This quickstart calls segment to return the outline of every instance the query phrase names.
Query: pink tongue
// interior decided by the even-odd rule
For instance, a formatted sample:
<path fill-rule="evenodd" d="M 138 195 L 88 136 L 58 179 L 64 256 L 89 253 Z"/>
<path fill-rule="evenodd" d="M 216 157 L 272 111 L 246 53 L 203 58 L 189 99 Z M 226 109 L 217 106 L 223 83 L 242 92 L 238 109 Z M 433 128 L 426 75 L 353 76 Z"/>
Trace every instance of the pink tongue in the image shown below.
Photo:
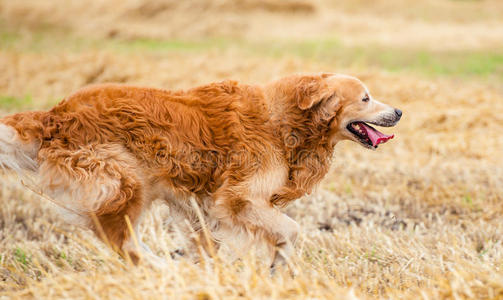
<path fill-rule="evenodd" d="M 380 143 L 384 143 L 390 139 L 391 139 L 395 136 L 393 135 L 387 135 L 380 132 L 370 127 L 363 123 L 360 123 L 360 127 L 361 125 L 366 131 L 367 135 L 370 139 L 372 142 L 373 146 L 376 146 L 380 144 Z"/>

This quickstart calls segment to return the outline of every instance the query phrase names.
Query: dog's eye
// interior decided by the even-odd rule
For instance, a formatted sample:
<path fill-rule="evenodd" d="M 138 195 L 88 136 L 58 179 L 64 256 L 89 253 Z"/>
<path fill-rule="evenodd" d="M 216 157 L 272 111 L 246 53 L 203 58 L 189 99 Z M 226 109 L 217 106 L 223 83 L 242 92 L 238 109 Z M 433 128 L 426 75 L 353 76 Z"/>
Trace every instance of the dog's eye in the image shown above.
<path fill-rule="evenodd" d="M 364 102 L 368 102 L 370 100 L 368 95 L 367 95 L 361 100 Z"/>

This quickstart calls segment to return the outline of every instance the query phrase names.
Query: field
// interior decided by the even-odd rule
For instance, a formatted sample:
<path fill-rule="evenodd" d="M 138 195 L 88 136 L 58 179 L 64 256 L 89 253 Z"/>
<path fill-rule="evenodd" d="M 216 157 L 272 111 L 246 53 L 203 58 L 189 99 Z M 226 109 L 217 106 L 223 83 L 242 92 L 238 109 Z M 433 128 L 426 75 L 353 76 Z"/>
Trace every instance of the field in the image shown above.
<path fill-rule="evenodd" d="M 372 152 L 350 142 L 337 144 L 333 168 L 316 193 L 292 203 L 285 211 L 303 226 L 293 262 L 298 274 L 293 277 L 288 269 L 280 269 L 272 276 L 260 255 L 252 251 L 233 265 L 216 260 L 193 265 L 185 256 L 172 259 L 171 254 L 185 243 L 163 204 L 156 204 L 141 228 L 145 243 L 168 263 L 168 268 L 132 267 L 97 240 L 88 230 L 65 224 L 54 211 L 51 202 L 26 188 L 14 174 L 0 174 L 0 299 L 34 298 L 39 299 L 152 299 L 331 299 L 422 298 L 427 299 L 462 298 L 503 299 L 503 2 L 498 0 L 374 0 L 311 1 L 305 0 L 198 0 L 130 0 L 126 1 L 0 0 L 0 117 L 17 111 L 49 108 L 71 92 L 84 85 L 101 82 L 124 82 L 171 89 L 185 88 L 230 78 L 249 83 L 261 83 L 294 72 L 328 71 L 356 75 L 367 84 L 374 97 L 402 109 L 405 115 L 397 127 L 384 130 L 396 138 Z"/>

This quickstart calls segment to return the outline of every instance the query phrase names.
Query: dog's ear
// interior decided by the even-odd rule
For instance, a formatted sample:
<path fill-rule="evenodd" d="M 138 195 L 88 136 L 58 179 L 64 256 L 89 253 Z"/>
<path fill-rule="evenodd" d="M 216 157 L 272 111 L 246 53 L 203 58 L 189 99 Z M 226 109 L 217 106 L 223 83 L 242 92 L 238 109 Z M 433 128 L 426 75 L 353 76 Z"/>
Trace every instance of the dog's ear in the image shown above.
<path fill-rule="evenodd" d="M 328 99 L 333 96 L 333 92 L 331 92 L 327 83 L 323 75 L 316 75 L 312 76 L 303 76 L 299 77 L 296 83 L 295 92 L 295 96 L 298 107 L 302 110 L 306 110 L 312 107 L 317 104 L 323 100 Z"/>

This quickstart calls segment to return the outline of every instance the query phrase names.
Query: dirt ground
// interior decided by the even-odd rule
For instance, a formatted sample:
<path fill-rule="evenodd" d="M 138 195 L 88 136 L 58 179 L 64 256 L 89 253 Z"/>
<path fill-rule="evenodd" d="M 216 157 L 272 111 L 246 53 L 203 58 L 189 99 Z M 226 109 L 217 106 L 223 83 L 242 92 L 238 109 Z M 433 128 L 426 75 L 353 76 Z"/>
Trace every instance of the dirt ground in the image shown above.
<path fill-rule="evenodd" d="M 285 211 L 303 226 L 293 262 L 298 274 L 294 276 L 286 269 L 279 269 L 273 277 L 258 252 L 252 251 L 236 263 L 208 262 L 195 265 L 183 257 L 172 258 L 173 251 L 182 248 L 184 240 L 170 219 L 169 210 L 159 203 L 149 212 L 141 229 L 145 243 L 168 263 L 168 268 L 132 267 L 99 242 L 89 231 L 65 224 L 54 211 L 51 202 L 30 191 L 13 174 L 0 175 L 0 298 L 75 299 L 159 298 L 164 299 L 311 299 L 468 298 L 503 299 L 503 2 L 496 0 L 375 0 L 310 1 L 304 0 L 198 0 L 128 0 L 124 1 L 0 0 L 0 115 L 25 110 L 49 108 L 71 92 L 84 85 L 102 82 L 124 82 L 170 89 L 186 88 L 223 79 L 234 79 L 249 83 L 261 83 L 291 73 L 324 71 L 353 74 L 365 81 L 374 97 L 401 109 L 405 115 L 397 127 L 383 130 L 396 134 L 394 139 L 373 152 L 346 141 L 336 146 L 333 168 L 316 193 L 292 203 Z"/>

